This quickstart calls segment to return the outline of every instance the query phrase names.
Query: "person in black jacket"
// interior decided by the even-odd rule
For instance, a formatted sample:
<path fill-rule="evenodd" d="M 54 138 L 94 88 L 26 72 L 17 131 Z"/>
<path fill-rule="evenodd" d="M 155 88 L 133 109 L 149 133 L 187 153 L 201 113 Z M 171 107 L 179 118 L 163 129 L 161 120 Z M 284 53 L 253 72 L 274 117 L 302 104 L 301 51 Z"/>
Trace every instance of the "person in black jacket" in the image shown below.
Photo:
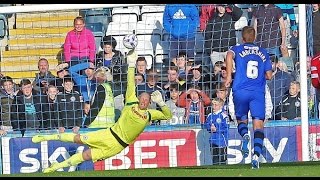
<path fill-rule="evenodd" d="M 243 11 L 239 8 L 237 6 L 224 4 L 217 4 L 215 12 L 209 20 L 205 32 L 205 45 L 206 51 L 210 56 L 212 64 L 213 66 L 218 60 L 223 62 L 227 52 L 230 47 L 236 45 L 235 22 L 239 20 L 243 13 Z"/>
<path fill-rule="evenodd" d="M 20 130 L 23 137 L 26 130 L 36 130 L 47 129 L 46 116 L 43 110 L 45 107 L 47 102 L 45 96 L 40 94 L 40 92 L 34 90 L 31 82 L 29 79 L 22 79 L 20 83 L 21 87 L 21 91 L 14 98 L 11 107 L 11 123 L 14 131 Z"/>

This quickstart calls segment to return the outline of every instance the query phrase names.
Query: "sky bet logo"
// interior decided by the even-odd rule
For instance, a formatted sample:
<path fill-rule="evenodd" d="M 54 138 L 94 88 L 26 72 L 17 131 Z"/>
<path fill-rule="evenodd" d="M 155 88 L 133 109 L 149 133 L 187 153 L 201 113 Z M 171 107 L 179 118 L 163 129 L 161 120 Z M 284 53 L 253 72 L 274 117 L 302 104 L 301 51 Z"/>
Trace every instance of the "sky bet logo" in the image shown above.
<path fill-rule="evenodd" d="M 79 145 L 72 143 L 66 143 L 58 141 L 47 141 L 36 144 L 32 143 L 30 138 L 3 138 L 3 152 L 4 150 L 7 153 L 3 153 L 3 174 L 25 173 L 42 172 L 42 168 L 46 168 L 50 166 L 54 162 L 60 162 L 68 158 L 72 155 L 78 152 L 82 152 L 87 149 L 87 146 Z M 93 170 L 93 163 L 90 161 L 81 164 L 77 166 L 73 166 L 66 168 L 58 170 L 59 171 L 66 171 L 85 170 Z M 4 147 L 8 146 L 10 148 L 4 148 Z"/>

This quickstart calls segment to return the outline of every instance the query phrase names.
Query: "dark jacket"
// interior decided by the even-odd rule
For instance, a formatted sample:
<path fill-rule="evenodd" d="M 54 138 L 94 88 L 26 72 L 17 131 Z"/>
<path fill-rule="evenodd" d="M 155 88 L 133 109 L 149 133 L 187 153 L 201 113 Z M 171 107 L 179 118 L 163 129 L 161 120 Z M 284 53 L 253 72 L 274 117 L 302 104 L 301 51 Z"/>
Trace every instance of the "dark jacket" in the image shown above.
<path fill-rule="evenodd" d="M 206 52 L 210 55 L 212 51 L 221 52 L 226 52 L 230 47 L 235 45 L 236 44 L 235 23 L 235 22 L 239 20 L 243 13 L 243 11 L 239 8 L 235 6 L 231 6 L 233 7 L 226 7 L 226 11 L 224 15 L 220 17 L 217 11 L 215 11 L 211 18 L 208 22 L 205 32 L 205 40 L 206 40 L 205 44 Z"/>
<path fill-rule="evenodd" d="M 25 131 L 28 130 L 36 130 L 47 129 L 48 125 L 46 119 L 47 121 L 48 117 L 45 112 L 49 108 L 44 107 L 48 105 L 46 98 L 46 96 L 40 95 L 38 91 L 33 90 L 32 95 L 33 103 L 35 107 L 37 120 L 38 121 L 40 125 L 38 127 L 34 127 L 30 129 L 27 129 L 26 126 L 27 123 L 25 113 L 26 112 L 24 99 L 24 95 L 18 94 L 13 100 L 11 108 L 11 123 L 14 131 L 15 130 L 20 130 L 23 136 Z"/>

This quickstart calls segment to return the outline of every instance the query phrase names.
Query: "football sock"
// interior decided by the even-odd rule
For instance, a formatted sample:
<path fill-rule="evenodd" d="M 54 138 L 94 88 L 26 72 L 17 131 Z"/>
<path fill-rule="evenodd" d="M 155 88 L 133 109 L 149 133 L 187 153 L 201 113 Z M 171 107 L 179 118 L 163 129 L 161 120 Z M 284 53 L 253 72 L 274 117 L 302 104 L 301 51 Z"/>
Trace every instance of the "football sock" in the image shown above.
<path fill-rule="evenodd" d="M 259 157 L 262 152 L 263 143 L 264 135 L 263 129 L 257 129 L 255 130 L 254 131 L 254 154 L 255 154 Z"/>

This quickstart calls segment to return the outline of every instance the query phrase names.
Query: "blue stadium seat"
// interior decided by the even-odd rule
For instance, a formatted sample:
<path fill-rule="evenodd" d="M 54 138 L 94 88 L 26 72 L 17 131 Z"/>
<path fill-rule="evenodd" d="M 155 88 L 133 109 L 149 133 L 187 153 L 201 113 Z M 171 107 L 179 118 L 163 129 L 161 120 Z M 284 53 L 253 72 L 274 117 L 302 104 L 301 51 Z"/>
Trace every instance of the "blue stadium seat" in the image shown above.
<path fill-rule="evenodd" d="M 7 23 L 6 18 L 3 14 L 0 14 L 0 39 L 3 39 L 7 34 L 7 26 L 6 21 Z"/>

